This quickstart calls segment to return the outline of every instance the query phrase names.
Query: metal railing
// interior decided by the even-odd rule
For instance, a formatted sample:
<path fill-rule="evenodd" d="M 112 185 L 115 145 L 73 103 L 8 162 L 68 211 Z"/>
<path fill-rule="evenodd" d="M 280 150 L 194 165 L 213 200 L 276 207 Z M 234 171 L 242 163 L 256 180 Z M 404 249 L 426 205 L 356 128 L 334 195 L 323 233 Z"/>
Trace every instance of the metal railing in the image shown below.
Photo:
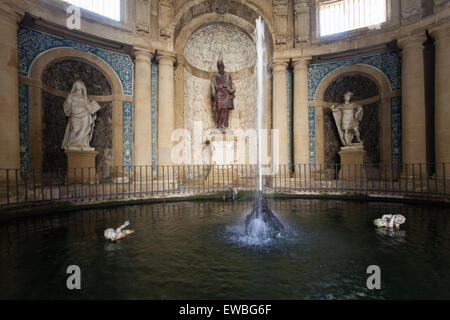
<path fill-rule="evenodd" d="M 73 171 L 63 170 L 46 171 L 32 169 L 28 174 L 23 174 L 17 169 L 0 169 L 0 203 L 1 207 L 44 201 L 60 201 L 83 202 L 146 198 L 152 197 L 216 193 L 232 190 L 239 191 L 257 190 L 258 170 L 257 165 L 185 165 L 183 166 L 142 166 L 74 169 Z M 339 164 L 314 165 L 308 164 L 276 165 L 270 168 L 272 173 L 263 177 L 263 192 L 348 194 L 376 194 L 390 196 L 405 196 L 450 199 L 450 169 L 447 163 L 433 165 L 420 164 L 406 164 L 399 168 L 394 168 L 388 165 L 353 165 L 343 166 Z M 429 174 L 431 166 L 435 173 Z"/>

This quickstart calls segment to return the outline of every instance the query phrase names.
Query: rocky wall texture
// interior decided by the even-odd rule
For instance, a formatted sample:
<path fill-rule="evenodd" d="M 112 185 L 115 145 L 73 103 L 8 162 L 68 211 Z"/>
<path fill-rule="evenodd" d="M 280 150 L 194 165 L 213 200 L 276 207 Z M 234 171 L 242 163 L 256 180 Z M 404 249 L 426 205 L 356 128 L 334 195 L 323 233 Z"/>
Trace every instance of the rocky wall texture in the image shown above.
<path fill-rule="evenodd" d="M 210 88 L 212 73 L 217 71 L 216 65 L 218 58 L 222 53 L 226 72 L 232 73 L 233 82 L 236 88 L 235 99 L 235 110 L 231 111 L 229 121 L 230 129 L 245 129 L 256 128 L 257 115 L 256 108 L 256 82 L 253 72 L 244 72 L 253 68 L 256 60 L 256 52 L 254 43 L 246 33 L 236 26 L 223 23 L 214 23 L 203 27 L 196 31 L 187 42 L 184 52 L 186 62 L 192 67 L 184 69 L 184 92 L 185 128 L 193 134 L 194 121 L 202 121 L 204 130 L 214 128 L 214 122 L 211 110 L 211 92 Z M 238 72 L 239 76 L 233 77 Z"/>
<path fill-rule="evenodd" d="M 77 80 L 83 81 L 86 86 L 88 95 L 111 95 L 112 93 L 111 87 L 105 76 L 96 68 L 84 62 L 75 60 L 62 60 L 50 65 L 43 74 L 42 82 L 53 88 L 68 92 L 71 90 L 73 83 Z"/>
<path fill-rule="evenodd" d="M 356 74 L 352 75 L 344 75 L 339 77 L 329 85 L 324 95 L 324 101 L 331 102 L 338 104 L 344 103 L 343 96 L 345 92 L 350 91 L 354 93 L 351 101 L 357 101 L 377 96 L 379 92 L 376 84 L 370 79 L 361 75 Z M 362 106 L 364 114 L 359 126 L 362 141 L 364 141 L 364 149 L 366 152 L 364 160 L 365 164 L 378 164 L 380 161 L 380 101 L 374 103 Z M 342 146 L 334 119 L 330 108 L 324 108 L 324 148 L 325 162 L 328 168 L 332 168 L 331 164 L 340 163 L 339 151 Z"/>
<path fill-rule="evenodd" d="M 63 110 L 63 105 L 65 98 L 52 95 L 46 92 L 42 92 L 42 106 L 43 110 L 42 137 L 43 168 L 44 172 L 50 172 L 62 169 L 64 172 L 67 168 L 67 161 L 64 152 L 61 147 L 64 137 L 66 126 L 68 121 Z"/>
<path fill-rule="evenodd" d="M 223 59 L 227 72 L 237 72 L 254 66 L 256 62 L 256 49 L 252 39 L 242 30 L 238 27 L 234 25 L 223 23 L 214 23 L 205 26 L 193 33 L 187 42 L 185 47 L 184 54 L 185 60 L 194 67 L 207 72 L 216 72 L 217 68 L 216 64 L 218 59 L 222 53 Z"/>
<path fill-rule="evenodd" d="M 65 97 L 57 96 L 48 92 L 43 91 L 42 95 L 43 121 L 42 125 L 43 149 L 43 168 L 44 172 L 51 172 L 60 169 L 64 171 L 67 169 L 67 161 L 64 152 L 61 148 L 68 120 L 64 113 L 63 108 Z M 86 63 L 80 61 L 70 60 L 63 60 L 53 64 L 43 73 L 43 82 L 52 88 L 64 91 L 68 94 L 70 91 L 75 80 L 82 80 L 85 84 L 87 89 L 88 95 L 94 95 L 98 96 L 107 95 L 111 95 L 111 86 L 105 77 L 100 71 Z M 113 165 L 112 138 L 112 102 L 99 102 L 101 108 L 97 113 L 93 138 L 91 144 L 99 153 L 96 159 L 96 167 L 107 167 Z"/>

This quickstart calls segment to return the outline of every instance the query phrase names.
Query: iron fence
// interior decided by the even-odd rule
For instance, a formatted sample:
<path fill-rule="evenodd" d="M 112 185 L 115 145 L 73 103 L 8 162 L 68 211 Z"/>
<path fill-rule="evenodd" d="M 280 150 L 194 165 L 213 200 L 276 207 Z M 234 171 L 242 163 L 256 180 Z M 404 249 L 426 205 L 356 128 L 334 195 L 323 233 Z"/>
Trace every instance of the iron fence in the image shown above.
<path fill-rule="evenodd" d="M 26 174 L 17 169 L 0 169 L 0 205 L 6 206 L 46 201 L 71 201 L 75 202 L 116 200 L 121 199 L 136 199 L 161 196 L 203 194 L 222 192 L 234 190 L 235 192 L 256 190 L 258 182 L 258 167 L 254 165 L 189 165 L 177 166 L 143 166 L 96 168 L 85 168 L 70 170 L 65 169 L 50 171 L 33 169 Z M 263 192 L 348 194 L 376 194 L 390 196 L 408 196 L 417 197 L 421 196 L 448 199 L 450 194 L 450 175 L 448 164 L 420 164 L 406 164 L 398 168 L 387 165 L 352 165 L 328 164 L 322 165 L 302 164 L 280 165 L 263 168 L 264 172 L 262 186 Z M 435 168 L 431 174 L 430 166 Z"/>

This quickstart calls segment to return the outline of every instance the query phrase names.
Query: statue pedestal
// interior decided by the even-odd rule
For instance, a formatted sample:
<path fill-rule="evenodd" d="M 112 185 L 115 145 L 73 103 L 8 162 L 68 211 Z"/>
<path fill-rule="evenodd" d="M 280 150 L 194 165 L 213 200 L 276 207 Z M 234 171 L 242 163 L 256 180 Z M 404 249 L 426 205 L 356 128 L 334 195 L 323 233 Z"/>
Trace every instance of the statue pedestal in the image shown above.
<path fill-rule="evenodd" d="M 236 143 L 234 135 L 220 134 L 214 134 L 216 135 L 211 135 L 210 139 L 211 151 L 211 164 L 216 165 L 231 165 L 236 163 L 236 159 L 235 154 L 236 150 L 235 145 Z"/>
<path fill-rule="evenodd" d="M 361 178 L 365 176 L 365 170 L 361 170 L 362 166 L 364 162 L 364 158 L 365 152 L 362 146 L 353 146 L 351 147 L 342 147 L 339 153 L 341 161 L 341 167 L 339 173 L 339 179 L 352 179 Z"/>
<path fill-rule="evenodd" d="M 98 152 L 93 148 L 89 148 L 87 151 L 86 149 L 72 150 L 71 149 L 64 151 L 67 157 L 67 161 L 68 177 L 70 183 L 82 183 L 86 184 L 91 183 L 95 183 L 96 179 L 95 159 L 99 152 Z"/>

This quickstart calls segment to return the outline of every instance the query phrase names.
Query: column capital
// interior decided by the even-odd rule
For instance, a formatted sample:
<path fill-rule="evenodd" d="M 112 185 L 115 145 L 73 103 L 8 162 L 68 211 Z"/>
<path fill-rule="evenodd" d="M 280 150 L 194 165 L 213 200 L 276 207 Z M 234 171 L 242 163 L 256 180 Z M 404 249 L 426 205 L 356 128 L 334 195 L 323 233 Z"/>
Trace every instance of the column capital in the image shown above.
<path fill-rule="evenodd" d="M 134 55 L 137 60 L 146 60 L 150 61 L 152 58 L 154 54 L 151 51 L 143 49 L 135 48 L 134 51 Z"/>
<path fill-rule="evenodd" d="M 398 39 L 397 38 L 397 43 L 399 47 L 399 48 L 404 49 L 408 47 L 423 47 L 423 43 L 427 40 L 426 35 L 424 31 L 423 33 L 421 33 L 405 36 Z"/>
<path fill-rule="evenodd" d="M 312 58 L 311 56 L 307 57 L 301 57 L 295 58 L 292 60 L 292 64 L 294 69 L 294 73 L 297 70 L 307 69 L 308 66 Z"/>
<path fill-rule="evenodd" d="M 6 5 L 5 7 L 0 7 L 0 19 L 7 22 L 11 24 L 15 24 L 18 29 L 18 24 L 20 21 L 23 15 L 13 10 Z"/>
<path fill-rule="evenodd" d="M 450 24 L 448 23 L 444 25 L 441 25 L 431 30 L 430 31 L 431 36 L 435 38 L 438 41 L 450 38 Z"/>
<path fill-rule="evenodd" d="M 289 61 L 287 60 L 273 60 L 273 72 L 286 72 Z"/>
<path fill-rule="evenodd" d="M 163 54 L 158 56 L 159 64 L 162 65 L 174 66 L 175 62 L 176 62 L 176 58 L 170 55 L 166 54 Z"/>

